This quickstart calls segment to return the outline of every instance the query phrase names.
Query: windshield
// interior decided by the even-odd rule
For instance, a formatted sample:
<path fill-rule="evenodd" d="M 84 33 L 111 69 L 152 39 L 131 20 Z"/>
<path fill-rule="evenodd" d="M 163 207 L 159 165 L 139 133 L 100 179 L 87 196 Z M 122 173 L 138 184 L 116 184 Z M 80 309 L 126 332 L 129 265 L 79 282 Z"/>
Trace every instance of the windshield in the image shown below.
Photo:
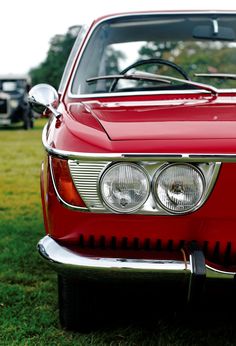
<path fill-rule="evenodd" d="M 0 90 L 7 93 L 11 94 L 18 93 L 22 94 L 24 93 L 26 89 L 27 81 L 23 79 L 16 80 L 12 79 L 13 80 L 8 79 L 6 80 L 0 80 Z"/>
<path fill-rule="evenodd" d="M 232 78 L 232 74 L 236 74 L 236 14 L 207 14 L 137 15 L 120 17 L 107 20 L 97 26 L 90 38 L 79 63 L 72 85 L 72 94 L 86 94 L 164 90 L 187 89 L 193 89 L 194 86 L 176 81 L 169 83 L 162 83 L 160 79 L 154 80 L 153 74 L 174 77 L 178 79 L 185 79 L 200 83 L 209 84 L 219 89 L 236 88 L 236 79 Z M 119 75 L 135 75 L 153 76 L 149 80 L 145 79 L 119 78 L 111 77 Z M 93 77 L 102 77 L 92 81 Z M 227 78 L 227 74 L 231 74 L 231 78 Z M 112 76 L 103 79 L 103 76 Z"/>

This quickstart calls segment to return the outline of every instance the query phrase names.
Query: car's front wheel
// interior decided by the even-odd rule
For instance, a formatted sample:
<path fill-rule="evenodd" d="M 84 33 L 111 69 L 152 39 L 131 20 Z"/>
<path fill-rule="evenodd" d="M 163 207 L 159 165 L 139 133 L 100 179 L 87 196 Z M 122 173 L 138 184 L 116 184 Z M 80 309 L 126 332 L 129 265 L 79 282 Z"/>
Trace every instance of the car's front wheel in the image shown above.
<path fill-rule="evenodd" d="M 71 330 L 76 330 L 82 332 L 87 332 L 94 328 L 95 316 L 94 301 L 94 294 L 92 291 L 92 286 L 91 286 L 84 282 L 80 282 L 76 280 L 59 275 L 58 276 L 58 294 L 59 310 L 60 322 L 62 326 L 66 329 Z"/>

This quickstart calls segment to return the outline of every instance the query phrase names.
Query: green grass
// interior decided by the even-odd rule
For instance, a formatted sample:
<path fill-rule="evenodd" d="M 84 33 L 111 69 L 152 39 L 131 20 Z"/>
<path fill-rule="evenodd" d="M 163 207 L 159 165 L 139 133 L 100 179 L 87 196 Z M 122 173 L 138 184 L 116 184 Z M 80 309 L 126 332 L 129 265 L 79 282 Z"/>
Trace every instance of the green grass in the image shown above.
<path fill-rule="evenodd" d="M 56 278 L 56 274 L 42 262 L 37 253 L 36 248 L 37 241 L 43 236 L 44 230 L 41 211 L 39 185 L 39 172 L 44 153 L 41 143 L 41 133 L 44 120 L 37 120 L 35 129 L 31 131 L 24 131 L 17 127 L 10 129 L 0 129 L 0 146 L 1 150 L 0 165 L 0 345 L 108 345 L 112 346 L 121 345 L 236 345 L 236 333 L 234 329 L 234 323 L 221 314 L 209 322 L 212 316 L 201 315 L 199 320 L 194 319 L 189 321 L 188 316 L 168 312 L 160 319 L 154 312 L 151 319 L 147 320 L 148 309 L 144 309 L 138 320 L 133 315 L 121 324 L 120 318 L 116 320 L 116 309 L 109 308 L 107 320 L 100 329 L 86 335 L 68 332 L 61 329 L 58 320 Z M 126 316 L 129 305 L 124 303 L 121 309 Z M 207 322 L 207 328 L 203 325 Z M 111 324 L 110 320 L 115 320 Z"/>

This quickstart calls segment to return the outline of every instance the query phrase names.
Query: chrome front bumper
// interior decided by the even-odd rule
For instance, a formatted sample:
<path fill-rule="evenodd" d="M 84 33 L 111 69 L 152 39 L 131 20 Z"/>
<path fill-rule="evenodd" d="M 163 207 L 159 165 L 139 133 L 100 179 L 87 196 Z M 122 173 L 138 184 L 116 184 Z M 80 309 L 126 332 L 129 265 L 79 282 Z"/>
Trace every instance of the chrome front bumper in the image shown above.
<path fill-rule="evenodd" d="M 184 261 L 165 260 L 143 259 L 110 258 L 104 257 L 86 257 L 65 247 L 64 247 L 59 244 L 49 236 L 45 236 L 38 244 L 38 250 L 43 259 L 58 272 L 61 274 L 74 275 L 86 278 L 86 277 L 95 279 L 101 275 L 103 277 L 112 277 L 114 273 L 119 276 L 129 277 L 131 273 L 133 274 L 146 275 L 148 276 L 152 274 L 164 276 L 180 275 L 185 277 L 191 275 L 192 271 L 192 266 L 190 262 Z"/>
<path fill-rule="evenodd" d="M 91 280 L 126 280 L 130 282 L 134 280 L 141 280 L 139 281 L 149 280 L 153 282 L 158 281 L 179 281 L 188 287 L 188 298 L 191 300 L 202 291 L 204 284 L 206 278 L 218 279 L 220 278 L 233 281 L 235 273 L 219 272 L 205 265 L 205 259 L 201 251 L 192 251 L 187 261 L 184 257 L 182 261 L 171 260 L 137 259 L 115 258 L 93 257 L 87 257 L 62 246 L 55 241 L 51 237 L 47 235 L 38 243 L 38 251 L 45 261 L 59 274 L 69 276 L 73 276 L 80 279 Z"/>
<path fill-rule="evenodd" d="M 0 125 L 3 125 L 1 126 L 6 125 L 10 125 L 11 123 L 11 119 L 9 118 L 1 118 L 0 116 Z"/>

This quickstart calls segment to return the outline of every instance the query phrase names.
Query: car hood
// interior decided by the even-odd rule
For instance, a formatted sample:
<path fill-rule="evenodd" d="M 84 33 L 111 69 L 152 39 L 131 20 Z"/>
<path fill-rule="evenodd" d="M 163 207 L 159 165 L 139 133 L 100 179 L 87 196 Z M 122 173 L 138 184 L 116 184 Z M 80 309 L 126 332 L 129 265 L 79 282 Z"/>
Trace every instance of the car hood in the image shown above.
<path fill-rule="evenodd" d="M 211 139 L 236 138 L 236 98 L 231 97 L 219 98 L 213 102 L 202 99 L 197 100 L 187 99 L 148 101 L 107 102 L 91 101 L 83 102 L 83 106 L 74 104 L 70 106 L 70 113 L 76 118 L 78 114 L 78 108 L 84 108 L 101 126 L 112 141 L 136 140 L 147 140 L 166 139 L 164 140 Z"/>

